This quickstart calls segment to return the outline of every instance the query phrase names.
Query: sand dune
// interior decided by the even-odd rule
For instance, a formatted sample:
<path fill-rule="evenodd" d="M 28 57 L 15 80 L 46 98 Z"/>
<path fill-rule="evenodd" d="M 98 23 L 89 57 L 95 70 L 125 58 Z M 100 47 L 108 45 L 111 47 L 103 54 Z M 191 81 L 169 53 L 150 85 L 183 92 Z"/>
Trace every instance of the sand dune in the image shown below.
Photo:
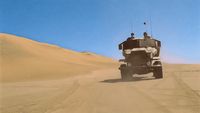
<path fill-rule="evenodd" d="M 55 46 L 41 43 L 23 38 L 5 34 L 0 34 L 1 56 L 1 71 L 0 94 L 0 112 L 3 113 L 200 113 L 200 65 L 176 64 L 164 64 L 163 69 L 164 75 L 164 79 L 155 79 L 152 74 L 142 75 L 134 75 L 134 79 L 127 81 L 122 81 L 120 78 L 120 73 L 118 69 L 118 64 L 114 60 L 91 53 L 85 52 L 80 53 L 65 49 Z"/>
<path fill-rule="evenodd" d="M 1 59 L 1 82 L 24 81 L 31 80 L 54 79 L 62 78 L 67 77 L 74 75 L 81 74 L 93 71 L 97 69 L 108 68 L 114 66 L 112 65 L 117 63 L 112 59 L 108 58 L 92 53 L 86 52 L 82 52 L 82 53 L 69 50 L 53 45 L 38 42 L 24 38 L 15 36 L 14 35 L 4 34 L 0 34 L 1 51 L 0 55 Z"/>

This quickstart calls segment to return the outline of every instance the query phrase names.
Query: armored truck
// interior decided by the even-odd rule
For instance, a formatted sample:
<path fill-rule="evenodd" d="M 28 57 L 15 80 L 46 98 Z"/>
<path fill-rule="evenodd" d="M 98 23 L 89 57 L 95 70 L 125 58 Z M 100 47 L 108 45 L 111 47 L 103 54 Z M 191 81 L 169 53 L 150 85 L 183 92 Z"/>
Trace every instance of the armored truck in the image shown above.
<path fill-rule="evenodd" d="M 135 74 L 142 75 L 140 74 L 145 74 L 153 72 L 153 76 L 157 79 L 163 78 L 162 65 L 160 58 L 160 54 L 161 42 L 158 40 L 151 38 L 143 38 L 145 39 L 133 38 L 135 39 L 130 39 L 123 42 L 119 44 L 119 50 L 122 50 L 122 53 L 124 57 L 124 59 L 120 59 L 121 64 L 119 68 L 119 69 L 121 73 L 121 77 L 123 80 L 127 80 L 132 79 L 133 75 Z"/>

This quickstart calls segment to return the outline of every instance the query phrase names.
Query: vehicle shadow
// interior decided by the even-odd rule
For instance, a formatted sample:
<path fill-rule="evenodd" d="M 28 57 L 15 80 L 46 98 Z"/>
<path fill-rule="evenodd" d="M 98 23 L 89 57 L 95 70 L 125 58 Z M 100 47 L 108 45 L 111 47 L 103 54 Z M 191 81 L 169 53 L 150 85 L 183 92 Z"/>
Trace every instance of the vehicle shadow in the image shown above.
<path fill-rule="evenodd" d="M 133 77 L 132 79 L 128 80 L 123 80 L 120 78 L 113 79 L 109 79 L 101 81 L 99 82 L 108 83 L 112 83 L 125 82 L 136 82 L 150 80 L 157 80 L 153 77 L 149 78 L 150 77 Z"/>

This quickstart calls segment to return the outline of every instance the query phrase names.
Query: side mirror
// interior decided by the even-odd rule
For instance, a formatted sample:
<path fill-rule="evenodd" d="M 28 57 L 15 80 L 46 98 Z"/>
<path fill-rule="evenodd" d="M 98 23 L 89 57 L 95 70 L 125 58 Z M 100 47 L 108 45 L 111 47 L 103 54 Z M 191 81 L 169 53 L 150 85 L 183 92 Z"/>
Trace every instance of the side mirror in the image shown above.
<path fill-rule="evenodd" d="M 119 48 L 118 46 L 119 50 L 122 50 L 122 45 L 124 44 L 119 44 Z"/>
<path fill-rule="evenodd" d="M 157 41 L 159 47 L 161 47 L 161 42 L 159 41 Z"/>

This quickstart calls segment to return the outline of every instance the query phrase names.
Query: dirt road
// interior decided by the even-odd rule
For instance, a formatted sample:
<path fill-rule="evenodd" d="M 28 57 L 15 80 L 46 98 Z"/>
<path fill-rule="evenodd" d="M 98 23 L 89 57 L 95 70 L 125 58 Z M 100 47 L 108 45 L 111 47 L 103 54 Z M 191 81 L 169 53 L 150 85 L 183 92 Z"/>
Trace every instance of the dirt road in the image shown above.
<path fill-rule="evenodd" d="M 39 81 L 29 82 L 7 83 L 1 83 L 1 98 L 0 109 L 1 113 L 200 113 L 200 70 L 194 69 L 191 71 L 182 69 L 178 70 L 174 70 L 172 68 L 164 71 L 164 79 L 155 80 L 151 75 L 135 76 L 134 80 L 128 81 L 121 81 L 120 78 L 119 71 L 115 69 L 103 70 L 96 71 L 90 74 L 82 76 L 78 76 L 60 80 Z"/>

